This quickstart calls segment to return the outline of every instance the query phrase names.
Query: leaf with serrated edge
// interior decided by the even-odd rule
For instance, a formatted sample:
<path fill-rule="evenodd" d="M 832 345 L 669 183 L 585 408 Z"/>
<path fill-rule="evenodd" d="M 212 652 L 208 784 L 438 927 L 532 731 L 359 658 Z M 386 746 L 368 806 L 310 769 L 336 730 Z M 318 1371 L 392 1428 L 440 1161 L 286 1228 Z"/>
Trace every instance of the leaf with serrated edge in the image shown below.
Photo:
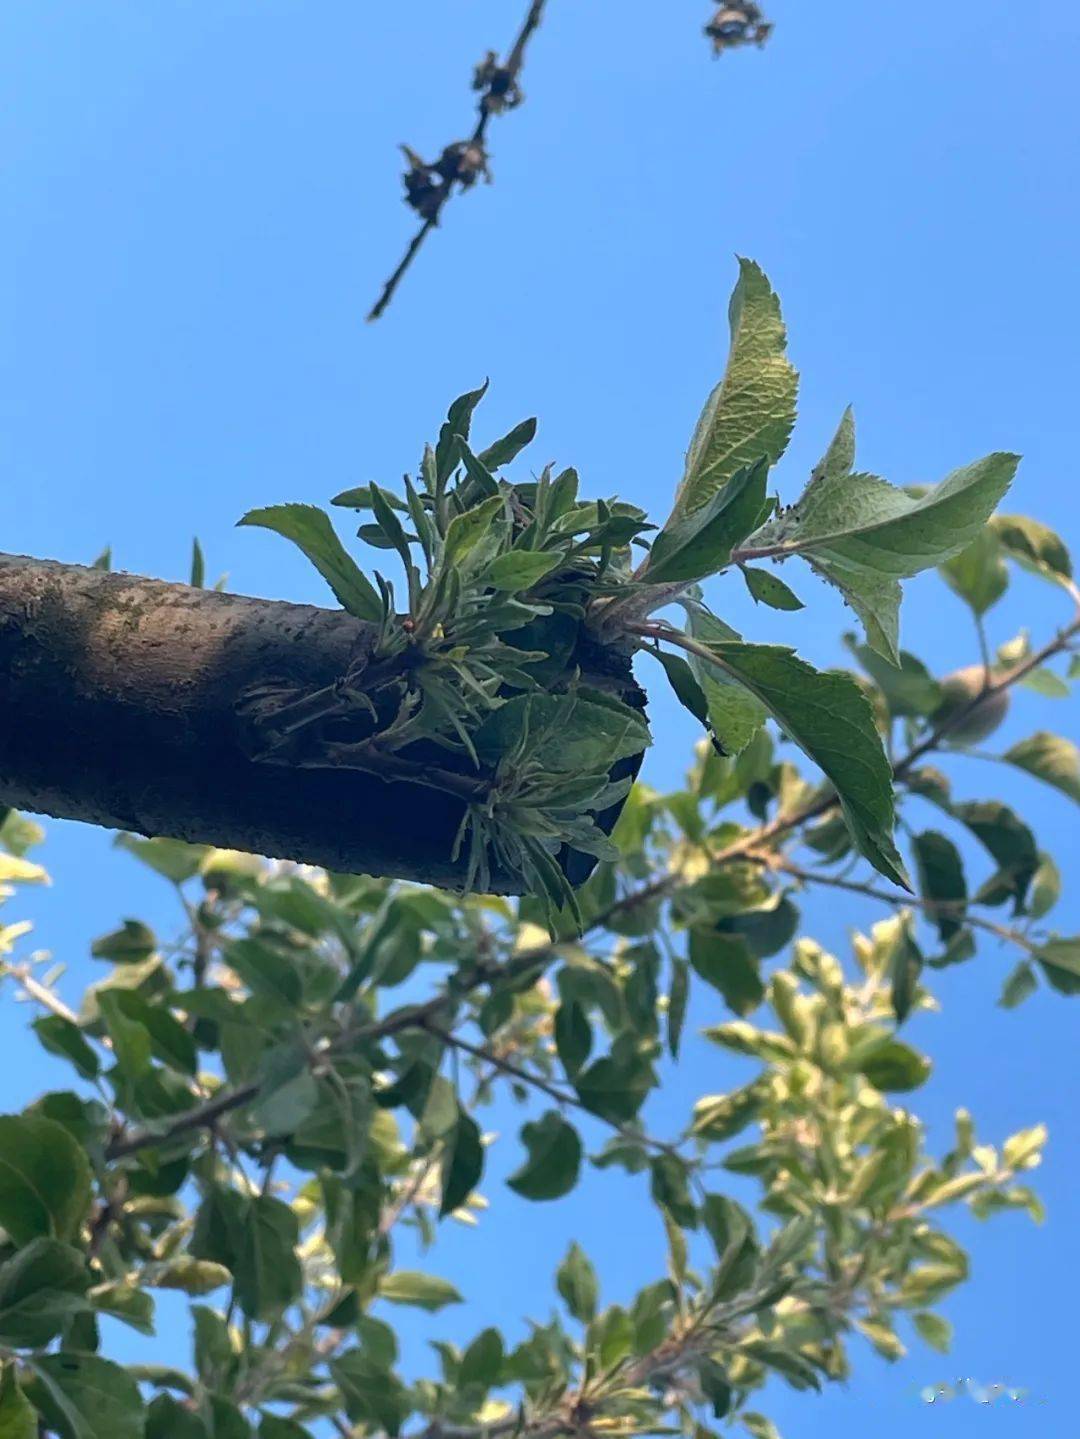
<path fill-rule="evenodd" d="M 740 259 L 740 276 L 729 305 L 731 344 L 725 376 L 709 397 L 695 430 L 673 513 L 687 516 L 707 501 L 742 468 L 765 456 L 771 465 L 783 454 L 794 425 L 798 375 L 786 357 L 786 333 L 778 300 L 761 268 L 750 260 Z"/>

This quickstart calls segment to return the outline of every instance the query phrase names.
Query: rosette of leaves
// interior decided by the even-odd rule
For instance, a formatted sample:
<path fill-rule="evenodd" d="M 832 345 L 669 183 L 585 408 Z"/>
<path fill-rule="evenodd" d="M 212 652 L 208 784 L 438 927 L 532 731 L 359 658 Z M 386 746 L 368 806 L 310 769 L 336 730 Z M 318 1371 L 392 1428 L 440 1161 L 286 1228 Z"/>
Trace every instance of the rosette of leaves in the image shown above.
<path fill-rule="evenodd" d="M 862 622 L 869 651 L 884 665 L 898 670 L 901 580 L 953 560 L 977 540 L 1012 479 L 1018 457 L 996 453 L 956 471 L 933 488 L 912 492 L 855 469 L 854 425 L 849 411 L 795 503 L 782 505 L 771 480 L 794 425 L 797 383 L 777 298 L 759 266 L 744 260 L 730 307 L 731 345 L 726 372 L 709 398 L 691 441 L 672 513 L 656 534 L 641 511 L 617 500 L 584 500 L 573 469 L 518 483 L 499 474 L 534 436 L 533 420 L 475 454 L 468 439 L 481 388 L 454 401 L 436 444 L 398 495 L 371 484 L 339 495 L 333 503 L 370 513 L 358 535 L 379 550 L 396 551 L 404 575 L 405 607 L 399 613 L 393 584 L 377 572 L 371 582 L 342 548 L 323 512 L 294 504 L 253 511 L 242 522 L 274 528 L 300 544 L 350 611 L 378 628 L 375 646 L 314 713 L 347 720 L 321 747 L 321 762 L 362 765 L 453 789 L 469 800 L 457 844 L 468 848 L 468 882 L 482 888 L 493 864 L 507 868 L 556 905 L 574 906 L 571 884 L 557 858 L 568 847 L 599 858 L 612 854 L 605 832 L 629 786 L 611 762 L 636 763 L 649 733 L 623 682 L 598 688 L 582 679 L 582 653 L 624 659 L 636 647 L 659 658 L 678 698 L 705 724 L 721 754 L 739 755 L 769 718 L 820 768 L 858 850 L 885 876 L 906 886 L 908 878 L 893 840 L 893 778 L 868 699 L 851 675 L 818 671 L 788 647 L 745 640 L 705 605 L 700 586 L 717 575 L 739 575 L 757 601 L 779 610 L 799 610 L 803 603 L 765 561 L 800 560 L 841 593 Z M 314 712 L 309 700 L 265 719 L 271 736 L 295 735 Z M 1036 534 L 1012 526 L 1007 543 L 1030 550 L 1035 565 L 1054 563 Z M 649 617 L 678 599 L 687 609 L 686 629 Z"/>

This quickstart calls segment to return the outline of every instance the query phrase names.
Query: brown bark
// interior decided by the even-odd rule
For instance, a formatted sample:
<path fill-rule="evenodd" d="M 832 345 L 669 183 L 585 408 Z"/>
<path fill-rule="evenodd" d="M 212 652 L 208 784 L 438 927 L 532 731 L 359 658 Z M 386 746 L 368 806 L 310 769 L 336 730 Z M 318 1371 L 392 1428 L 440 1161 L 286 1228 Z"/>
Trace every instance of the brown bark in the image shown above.
<path fill-rule="evenodd" d="M 252 759 L 237 706 L 251 688 L 281 681 L 304 694 L 334 683 L 373 638 L 372 628 L 341 611 L 244 597 L 24 557 L 0 556 L 0 804 L 146 835 L 161 835 L 306 862 L 345 872 L 391 875 L 449 887 L 460 886 L 465 872 L 450 856 L 465 801 L 429 786 L 382 779 L 361 770 L 316 768 Z M 600 681 L 638 699 L 624 659 Z M 569 856 L 568 871 L 576 884 L 584 877 L 579 856 Z M 495 878 L 498 889 L 510 893 L 515 885 L 506 875 Z"/>

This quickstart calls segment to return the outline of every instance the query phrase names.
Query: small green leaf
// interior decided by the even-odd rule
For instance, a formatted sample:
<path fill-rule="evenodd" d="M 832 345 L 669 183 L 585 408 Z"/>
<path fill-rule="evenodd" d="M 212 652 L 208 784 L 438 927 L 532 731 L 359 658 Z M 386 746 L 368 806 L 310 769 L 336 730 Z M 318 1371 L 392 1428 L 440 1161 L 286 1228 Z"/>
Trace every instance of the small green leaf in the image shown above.
<path fill-rule="evenodd" d="M 715 494 L 688 515 L 677 511 L 653 541 L 647 564 L 640 578 L 647 584 L 683 583 L 703 579 L 728 565 L 733 548 L 746 538 L 757 525 L 764 510 L 769 465 L 764 458 L 735 475 Z"/>
<path fill-rule="evenodd" d="M 193 540 L 189 584 L 193 587 L 202 588 L 205 583 L 205 564 L 203 552 L 199 541 L 196 536 Z"/>
<path fill-rule="evenodd" d="M 705 693 L 695 676 L 690 664 L 682 657 L 658 648 L 646 651 L 662 665 L 675 696 L 684 707 L 704 726 L 709 725 L 709 709 Z"/>
<path fill-rule="evenodd" d="M 721 993 L 729 1006 L 736 1014 L 746 1015 L 758 1006 L 764 997 L 764 989 L 756 963 L 744 938 L 711 930 L 693 928 L 690 933 L 689 958 L 694 969 L 704 980 Z"/>
<path fill-rule="evenodd" d="M 886 1093 L 911 1091 L 920 1087 L 929 1076 L 931 1069 L 930 1061 L 902 1042 L 891 1039 L 876 1047 L 858 1063 L 858 1069 L 875 1088 Z"/>
<path fill-rule="evenodd" d="M 967 897 L 967 889 L 961 856 L 955 845 L 945 836 L 935 831 L 927 830 L 915 836 L 912 841 L 920 896 L 941 908 L 931 907 L 928 916 L 937 927 L 942 941 L 947 942 L 962 929 L 965 914 L 964 903 Z"/>
<path fill-rule="evenodd" d="M 259 1195 L 247 1202 L 243 1213 L 239 1252 L 234 1258 L 235 1289 L 241 1308 L 250 1319 L 275 1320 L 300 1294 L 302 1287 L 302 1272 L 296 1251 L 299 1240 L 299 1229 L 296 1215 L 289 1205 L 269 1195 Z"/>
<path fill-rule="evenodd" d="M 1080 938 L 1053 939 L 1039 947 L 1035 956 L 1051 985 L 1061 993 L 1070 994 L 1080 993 Z"/>
<path fill-rule="evenodd" d="M 516 550 L 511 550 L 499 556 L 490 563 L 479 578 L 479 582 L 500 591 L 521 592 L 531 588 L 560 565 L 564 557 L 557 552 Z"/>
<path fill-rule="evenodd" d="M 483 1170 L 483 1148 L 480 1131 L 475 1121 L 458 1105 L 457 1118 L 452 1134 L 447 1137 L 442 1170 L 443 1177 L 440 1217 L 453 1212 L 464 1203 L 480 1181 Z"/>
<path fill-rule="evenodd" d="M 412 1407 L 407 1393 L 398 1378 L 359 1350 L 353 1349 L 330 1362 L 331 1375 L 341 1392 L 346 1412 L 355 1423 L 363 1424 L 367 1430 L 396 1436 Z"/>
<path fill-rule="evenodd" d="M 595 1270 L 584 1251 L 574 1241 L 556 1272 L 556 1286 L 571 1316 L 581 1322 L 588 1323 L 595 1317 L 599 1294 L 599 1287 Z"/>
<path fill-rule="evenodd" d="M 94 941 L 91 946 L 91 953 L 94 958 L 104 959 L 116 963 L 142 963 L 157 950 L 157 940 L 153 931 L 139 920 L 125 919 L 120 929 L 105 935 Z"/>
<path fill-rule="evenodd" d="M 0 1224 L 17 1245 L 23 1245 L 40 1236 L 54 1238 L 67 1242 L 75 1239 L 90 1208 L 91 1172 L 85 1153 L 67 1129 L 53 1120 L 29 1115 L 0 1116 Z"/>
<path fill-rule="evenodd" d="M 749 591 L 755 602 L 762 603 L 773 609 L 784 611 L 796 611 L 805 607 L 803 603 L 781 579 L 770 571 L 748 567 L 742 567 L 742 575 Z"/>
<path fill-rule="evenodd" d="M 377 591 L 345 550 L 325 513 L 316 506 L 301 504 L 283 504 L 249 511 L 237 524 L 265 528 L 275 531 L 296 544 L 328 583 L 340 604 L 357 618 L 378 623 L 382 614 L 382 604 Z"/>
<path fill-rule="evenodd" d="M 943 564 L 940 571 L 947 584 L 969 605 L 975 615 L 980 617 L 988 611 L 1006 591 L 1009 581 L 1008 570 L 1002 557 L 1003 546 L 991 525 L 984 528 L 968 547 Z"/>
<path fill-rule="evenodd" d="M 20 1388 L 14 1363 L 4 1364 L 0 1376 L 0 1439 L 38 1439 L 39 1432 L 37 1415 Z"/>
<path fill-rule="evenodd" d="M 79 1250 L 53 1239 L 40 1238 L 31 1241 L 0 1267 L 0 1343 L 16 1348 L 42 1348 L 59 1334 L 71 1315 L 87 1307 L 86 1294 L 89 1278 L 84 1257 Z"/>
<path fill-rule="evenodd" d="M 1002 756 L 1007 762 L 1026 771 L 1080 803 L 1080 750 L 1075 743 L 1063 737 L 1042 731 L 1014 745 Z"/>
<path fill-rule="evenodd" d="M 638 1054 L 628 1053 L 617 1056 L 613 1054 L 599 1059 L 574 1078 L 574 1084 L 580 1099 L 586 1108 L 603 1118 L 620 1123 L 627 1122 L 636 1116 L 654 1081 L 653 1071 L 648 1061 Z"/>
<path fill-rule="evenodd" d="M 506 501 L 502 494 L 496 494 L 483 501 L 478 505 L 454 517 L 449 524 L 444 543 L 443 564 L 461 566 L 481 547 L 497 517 L 505 513 Z"/>
<path fill-rule="evenodd" d="M 941 1353 L 948 1353 L 952 1342 L 953 1328 L 949 1321 L 938 1315 L 924 1311 L 913 1314 L 912 1319 L 917 1332 L 930 1347 Z"/>
<path fill-rule="evenodd" d="M 252 993 L 272 1001 L 293 1012 L 299 1007 L 302 994 L 302 983 L 300 975 L 294 964 L 277 949 L 256 939 L 248 937 L 232 941 L 225 947 L 224 958 L 226 964 L 235 971 Z"/>
<path fill-rule="evenodd" d="M 867 699 L 849 674 L 817 671 L 786 647 L 726 641 L 708 645 L 719 668 L 742 686 L 780 723 L 789 736 L 822 770 L 835 787 L 855 844 L 876 869 L 888 878 L 908 889 L 907 876 L 892 837 L 894 814 L 892 774 Z"/>
<path fill-rule="evenodd" d="M 761 268 L 751 261 L 740 258 L 740 277 L 730 302 L 731 345 L 724 378 L 710 396 L 700 418 L 688 451 L 685 473 L 676 498 L 675 514 L 688 515 L 706 503 L 740 470 L 763 457 L 772 465 L 784 452 L 794 424 L 798 376 L 786 357 L 786 334 L 778 300 Z"/>
<path fill-rule="evenodd" d="M 1067 548 L 1058 535 L 1040 522 L 1024 516 L 1012 515 L 995 515 L 989 523 L 1006 554 L 1025 568 L 1057 583 L 1070 580 L 1072 574 L 1071 559 Z"/>
<path fill-rule="evenodd" d="M 515 426 L 508 434 L 479 453 L 478 458 L 489 471 L 496 471 L 508 464 L 534 439 L 537 428 L 537 419 L 529 418 Z"/>
<path fill-rule="evenodd" d="M 43 1047 L 51 1053 L 69 1059 L 83 1079 L 93 1080 L 97 1077 L 100 1067 L 97 1055 L 79 1027 L 66 1018 L 50 1014 L 36 1019 L 32 1026 Z"/>
<path fill-rule="evenodd" d="M 673 1059 L 677 1060 L 689 997 L 689 967 L 685 960 L 675 959 L 672 965 L 672 977 L 668 999 L 667 1016 L 667 1038 L 669 1051 Z"/>
<path fill-rule="evenodd" d="M 503 1338 L 496 1328 L 486 1328 L 470 1343 L 462 1355 L 457 1374 L 457 1382 L 460 1387 L 479 1386 L 486 1391 L 498 1382 L 505 1355 Z"/>
<path fill-rule="evenodd" d="M 507 1181 L 509 1187 L 524 1198 L 536 1201 L 557 1199 L 569 1192 L 577 1182 L 582 1158 L 582 1145 L 576 1130 L 557 1111 L 551 1110 L 536 1121 L 525 1123 L 520 1135 L 528 1153 L 528 1158 Z"/>
<path fill-rule="evenodd" d="M 455 1287 L 444 1279 L 417 1271 L 399 1270 L 384 1276 L 379 1282 L 379 1297 L 393 1303 L 415 1307 L 435 1312 L 450 1304 L 463 1302 L 462 1297 Z"/>

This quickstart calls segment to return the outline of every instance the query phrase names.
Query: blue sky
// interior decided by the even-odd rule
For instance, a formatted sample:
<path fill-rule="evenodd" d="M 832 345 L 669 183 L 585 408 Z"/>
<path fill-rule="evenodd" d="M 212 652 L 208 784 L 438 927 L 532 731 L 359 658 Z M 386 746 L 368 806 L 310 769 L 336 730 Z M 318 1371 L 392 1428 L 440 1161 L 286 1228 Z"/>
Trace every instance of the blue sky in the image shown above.
<path fill-rule="evenodd" d="M 528 104 L 492 127 L 494 183 L 456 201 L 386 318 L 370 327 L 362 319 L 412 230 L 399 196 L 399 140 L 432 154 L 467 128 L 471 65 L 518 24 L 518 3 L 361 5 L 340 0 L 10 0 L 0 15 L 3 224 L 0 228 L 0 438 L 6 550 L 85 562 L 111 542 L 119 567 L 179 579 L 195 532 L 237 591 L 324 602 L 320 580 L 274 536 L 231 528 L 248 507 L 285 500 L 322 501 L 345 486 L 411 468 L 453 395 L 492 377 L 478 432 L 494 436 L 528 413 L 542 421 L 534 460 L 575 463 L 591 489 L 640 501 L 662 518 L 696 412 L 723 362 L 725 310 L 738 252 L 760 260 L 781 293 L 803 382 L 800 426 L 778 479 L 790 500 L 850 400 L 860 423 L 860 464 L 901 483 L 928 481 L 992 448 L 1025 454 L 1012 504 L 1080 540 L 1073 497 L 1078 115 L 1075 100 L 1080 15 L 1067 4 L 960 0 L 940 8 L 773 2 L 778 31 L 767 49 L 711 59 L 700 30 L 707 4 L 552 3 L 524 76 Z M 1078 1272 L 1075 1006 L 1045 993 L 1011 1016 L 994 1007 L 1010 959 L 992 946 L 940 979 L 943 1014 L 916 1022 L 937 1063 L 919 1104 L 941 1149 L 955 1105 L 969 1104 L 988 1139 L 1045 1118 L 1053 1136 L 1040 1182 L 1051 1216 L 1041 1231 L 1016 1216 L 956 1230 L 974 1246 L 973 1280 L 945 1309 L 958 1331 L 948 1360 L 919 1348 L 895 1368 L 861 1352 L 854 1381 L 817 1399 L 776 1391 L 769 1410 L 789 1435 L 910 1435 L 915 1425 L 952 1436 L 1070 1432 L 1076 1325 L 1069 1278 Z M 495 1184 L 491 1220 L 478 1233 L 450 1232 L 434 1263 L 469 1292 L 460 1332 L 547 1311 L 550 1270 L 573 1235 L 593 1252 L 613 1299 L 660 1267 L 661 1234 L 631 1185 L 595 1175 L 567 1206 L 528 1207 Z M 171 924 L 168 897 L 99 832 L 53 823 L 46 854 L 56 886 L 9 906 L 4 917 L 34 916 L 38 941 L 71 966 L 72 988 L 89 976 L 88 941 L 128 913 Z M 730 585 L 714 595 L 718 609 L 752 636 L 789 639 L 820 664 L 838 660 L 843 611 L 807 580 L 802 615 L 761 616 Z M 909 586 L 905 635 L 938 671 L 971 659 L 974 639 L 960 603 L 929 578 Z M 966 795 L 1012 798 L 1070 868 L 1075 819 L 1065 800 L 968 763 L 957 775 Z M 912 1388 L 958 1375 L 1026 1386 L 1043 1405 L 921 1407 Z M 697 1048 L 653 1120 L 678 1125 L 693 1094 L 734 1083 L 737 1068 Z M 1065 617 L 1050 593 L 1022 583 L 990 618 L 995 642 Z M 26 1015 L 5 1002 L 0 1028 L 12 1064 L 7 1108 L 53 1081 L 20 1036 Z M 671 783 L 685 765 L 692 728 L 658 696 L 648 778 Z M 1076 711 L 1026 694 L 1016 704 L 1005 738 L 1046 726 L 1077 735 Z M 808 902 L 808 930 L 839 950 L 869 909 Z M 1080 929 L 1080 902 L 1071 894 L 1056 916 L 1063 932 Z M 409 1333 L 414 1359 L 427 1329 Z"/>

